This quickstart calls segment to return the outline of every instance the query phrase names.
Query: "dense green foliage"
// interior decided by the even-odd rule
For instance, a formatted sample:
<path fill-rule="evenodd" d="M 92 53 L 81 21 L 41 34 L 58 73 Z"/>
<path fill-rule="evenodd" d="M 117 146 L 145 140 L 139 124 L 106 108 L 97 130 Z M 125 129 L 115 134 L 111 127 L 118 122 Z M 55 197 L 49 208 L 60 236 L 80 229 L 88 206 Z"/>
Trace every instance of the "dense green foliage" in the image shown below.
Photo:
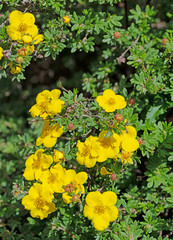
<path fill-rule="evenodd" d="M 0 131 L 1 135 L 0 144 L 1 193 L 0 202 L 1 207 L 0 234 L 4 240 L 36 239 L 113 239 L 117 240 L 130 239 L 156 240 L 171 239 L 173 235 L 172 208 L 173 200 L 173 178 L 172 167 L 173 155 L 172 151 L 173 133 L 171 112 L 173 96 L 173 72 L 172 68 L 173 52 L 173 2 L 164 0 L 153 1 L 81 0 L 44 0 L 22 1 L 2 0 L 0 4 L 1 13 L 0 18 L 0 46 L 5 51 L 4 56 L 0 61 L 0 114 Z M 140 147 L 135 155 L 133 165 L 128 164 L 121 168 L 115 168 L 117 177 L 116 181 L 111 181 L 109 175 L 102 176 L 98 173 L 102 165 L 110 167 L 110 162 L 100 164 L 98 169 L 89 173 L 96 179 L 92 183 L 92 187 L 96 190 L 101 188 L 114 191 L 118 196 L 119 217 L 104 232 L 98 232 L 87 218 L 82 215 L 83 204 L 67 205 L 62 201 L 59 205 L 59 195 L 55 201 L 59 210 L 42 220 L 31 217 L 20 202 L 31 184 L 25 181 L 22 175 L 25 165 L 25 160 L 36 150 L 35 141 L 40 134 L 43 122 L 32 119 L 28 111 L 35 102 L 36 95 L 44 89 L 51 90 L 58 87 L 62 92 L 62 98 L 65 102 L 69 113 L 62 112 L 63 118 L 54 119 L 64 126 L 64 134 L 55 147 L 65 151 L 66 166 L 77 166 L 75 145 L 78 138 L 83 140 L 90 132 L 98 134 L 99 130 L 111 129 L 111 124 L 114 114 L 108 114 L 99 110 L 94 99 L 106 89 L 111 88 L 118 94 L 124 96 L 128 104 L 127 108 L 116 111 L 122 114 L 138 131 L 138 138 L 141 142 Z M 9 13 L 16 10 L 31 12 L 36 18 L 36 23 L 39 28 L 39 32 L 44 35 L 44 41 L 38 44 L 34 53 L 25 57 L 22 66 L 22 71 L 16 74 L 10 74 L 9 62 L 15 63 L 21 43 L 14 44 L 9 38 L 6 32 Z M 65 15 L 70 16 L 70 23 L 66 24 L 62 21 Z M 76 127 L 74 131 L 67 131 L 70 122 Z M 85 171 L 83 165 L 78 169 Z M 84 203 L 84 194 L 82 199 Z"/>

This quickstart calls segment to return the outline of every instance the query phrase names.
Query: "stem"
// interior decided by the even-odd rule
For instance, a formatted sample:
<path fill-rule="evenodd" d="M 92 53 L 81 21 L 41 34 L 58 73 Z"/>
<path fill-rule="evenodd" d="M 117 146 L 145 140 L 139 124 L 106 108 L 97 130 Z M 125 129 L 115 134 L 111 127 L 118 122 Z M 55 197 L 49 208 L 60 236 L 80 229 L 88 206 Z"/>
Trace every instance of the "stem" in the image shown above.
<path fill-rule="evenodd" d="M 127 0 L 124 0 L 124 6 L 125 16 L 126 26 L 126 30 L 128 28 L 129 24 L 128 15 L 128 11 Z"/>
<path fill-rule="evenodd" d="M 120 57 L 117 58 L 118 63 L 119 62 L 123 62 L 122 59 L 124 59 L 125 55 L 133 46 L 134 45 L 136 45 L 139 40 L 140 36 L 140 34 L 135 41 L 122 53 Z"/>

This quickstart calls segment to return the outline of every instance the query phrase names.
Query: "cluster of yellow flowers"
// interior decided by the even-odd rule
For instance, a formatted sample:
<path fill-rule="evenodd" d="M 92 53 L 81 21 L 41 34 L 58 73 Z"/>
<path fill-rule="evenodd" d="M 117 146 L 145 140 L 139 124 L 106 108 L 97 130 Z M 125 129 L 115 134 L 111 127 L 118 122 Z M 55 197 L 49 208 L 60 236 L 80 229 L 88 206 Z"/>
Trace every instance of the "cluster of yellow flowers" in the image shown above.
<path fill-rule="evenodd" d="M 35 153 L 29 156 L 25 164 L 26 167 L 23 175 L 27 181 L 37 181 L 29 190 L 28 194 L 23 197 L 22 203 L 26 209 L 30 211 L 32 217 L 36 217 L 42 219 L 46 217 L 57 209 L 53 201 L 54 197 L 54 193 L 62 194 L 63 201 L 68 204 L 72 202 L 81 203 L 80 196 L 86 192 L 83 184 L 87 181 L 89 175 L 85 172 L 77 172 L 72 169 L 66 169 L 62 166 L 62 162 L 64 162 L 64 152 L 54 149 L 53 155 L 48 155 L 44 153 L 44 149 L 38 149 Z M 111 135 L 107 136 L 108 131 L 101 131 L 98 137 L 94 136 L 89 136 L 83 143 L 78 139 L 76 159 L 80 165 L 84 165 L 88 168 L 94 167 L 97 162 L 104 162 L 109 158 L 117 160 L 117 159 L 121 159 L 122 163 L 133 163 L 131 157 L 134 151 L 140 146 L 136 138 L 137 134 L 136 129 L 132 126 L 126 126 L 126 130 L 122 130 L 120 135 L 112 131 Z M 29 111 L 34 118 L 40 116 L 44 121 L 44 125 L 41 134 L 36 141 L 36 145 L 39 146 L 42 144 L 47 148 L 51 148 L 56 144 L 57 140 L 63 133 L 63 127 L 56 123 L 51 126 L 51 122 L 54 116 L 61 112 L 65 103 L 59 99 L 61 92 L 58 88 L 51 91 L 45 90 L 37 95 L 36 103 Z M 97 230 L 101 231 L 107 228 L 110 222 L 112 222 L 116 220 L 118 216 L 118 209 L 114 206 L 117 201 L 117 195 L 111 191 L 107 191 L 102 194 L 98 191 L 93 191 L 88 193 L 85 200 L 85 204 L 83 212 L 84 216 L 92 220 L 94 226 Z M 107 112 L 112 112 L 118 109 L 122 109 L 126 107 L 126 102 L 124 97 L 115 94 L 112 90 L 109 89 L 104 91 L 103 96 L 98 96 L 96 100 L 101 107 Z M 104 166 L 101 170 L 101 175 L 112 174 L 108 172 Z"/>
<path fill-rule="evenodd" d="M 46 217 L 51 213 L 56 210 L 55 204 L 52 202 L 54 198 L 53 193 L 61 193 L 63 199 L 65 203 L 78 202 L 80 197 L 85 191 L 83 184 L 87 181 L 88 176 L 86 172 L 82 172 L 76 173 L 75 170 L 70 169 L 68 170 L 62 167 L 61 163 L 64 158 L 64 153 L 54 149 L 54 154 L 53 156 L 45 154 L 43 149 L 39 149 L 26 160 L 24 174 L 25 179 L 31 181 L 35 180 L 39 181 L 33 185 L 30 189 L 27 195 L 23 197 L 22 202 L 26 209 L 31 210 L 31 217 L 38 217 L 42 219 Z M 51 91 L 46 90 L 38 94 L 36 99 L 36 103 L 29 111 L 33 117 L 39 116 L 43 118 L 45 122 L 42 131 L 41 136 L 37 138 L 36 145 L 39 146 L 42 144 L 47 148 L 51 148 L 56 144 L 57 138 L 61 136 L 63 132 L 63 126 L 61 126 L 57 123 L 51 127 L 49 118 L 50 118 L 58 113 L 60 113 L 64 105 L 63 101 L 59 99 L 61 93 L 60 90 L 55 89 Z"/>
<path fill-rule="evenodd" d="M 79 164 L 84 165 L 89 168 L 95 166 L 96 162 L 103 162 L 110 158 L 117 159 L 121 159 L 122 163 L 126 163 L 128 162 L 132 164 L 133 162 L 131 158 L 133 152 L 137 150 L 139 146 L 139 142 L 136 139 L 137 133 L 136 129 L 132 126 L 125 126 L 126 130 L 122 130 L 120 135 L 116 133 L 112 130 L 111 136 L 106 137 L 107 131 L 101 131 L 98 137 L 89 136 L 84 143 L 78 140 L 77 146 L 78 150 L 76 159 Z M 101 107 L 107 112 L 112 112 L 118 109 L 123 109 L 127 104 L 124 97 L 115 94 L 111 89 L 104 90 L 103 96 L 98 96 L 96 100 Z"/>
<path fill-rule="evenodd" d="M 136 151 L 139 146 L 139 142 L 135 139 L 137 133 L 135 128 L 131 126 L 126 126 L 126 130 L 122 131 L 121 135 L 116 134 L 113 130 L 112 132 L 112 136 L 106 137 L 106 135 L 108 131 L 101 131 L 98 137 L 89 136 L 85 141 L 84 143 L 79 140 L 78 141 L 77 146 L 78 150 L 76 159 L 79 164 L 84 165 L 89 168 L 95 166 L 96 162 L 103 162 L 107 160 L 109 158 L 118 159 L 118 158 L 122 160 L 122 163 L 133 163 L 133 162 L 130 157 L 131 157 L 134 151 Z M 120 153 L 121 148 L 122 152 Z"/>
<path fill-rule="evenodd" d="M 44 38 L 42 34 L 38 34 L 38 28 L 35 24 L 35 18 L 33 14 L 29 13 L 22 13 L 21 11 L 15 10 L 9 14 L 9 21 L 10 25 L 7 26 L 6 30 L 8 35 L 10 39 L 19 43 L 20 48 L 19 48 L 17 52 L 18 56 L 16 57 L 16 61 L 14 62 L 9 63 L 10 68 L 12 74 L 18 74 L 22 69 L 22 63 L 23 63 L 25 59 L 23 58 L 27 56 L 27 55 L 31 55 L 34 51 L 35 47 L 33 46 L 41 42 Z M 0 50 L 0 60 L 2 56 L 1 52 L 1 48 Z"/>

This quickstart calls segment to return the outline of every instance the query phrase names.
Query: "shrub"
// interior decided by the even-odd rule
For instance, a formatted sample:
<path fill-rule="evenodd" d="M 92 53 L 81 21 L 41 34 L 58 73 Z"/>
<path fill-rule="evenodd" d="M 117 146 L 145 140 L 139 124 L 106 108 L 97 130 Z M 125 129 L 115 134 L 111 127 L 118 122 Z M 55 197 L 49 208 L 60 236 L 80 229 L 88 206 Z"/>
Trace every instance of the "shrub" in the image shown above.
<path fill-rule="evenodd" d="M 146 239 L 172 239 L 172 204 L 173 200 L 172 179 L 172 127 L 171 118 L 173 78 L 172 67 L 173 34 L 172 23 L 172 3 L 162 0 L 150 2 L 137 1 L 106 0 L 34 1 L 1 1 L 0 30 L 0 65 L 1 133 L 0 147 L 1 153 L 1 236 L 5 239 Z"/>

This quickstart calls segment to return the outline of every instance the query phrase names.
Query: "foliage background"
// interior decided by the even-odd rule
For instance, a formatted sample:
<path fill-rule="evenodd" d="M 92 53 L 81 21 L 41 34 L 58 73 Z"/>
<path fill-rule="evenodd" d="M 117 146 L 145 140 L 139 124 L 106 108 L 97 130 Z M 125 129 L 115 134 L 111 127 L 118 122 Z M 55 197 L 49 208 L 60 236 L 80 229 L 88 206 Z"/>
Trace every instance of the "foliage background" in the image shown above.
<path fill-rule="evenodd" d="M 33 13 L 36 17 L 36 21 L 45 38 L 44 42 L 40 44 L 37 52 L 23 72 L 14 76 L 9 71 L 6 63 L 9 59 L 1 60 L 2 66 L 0 84 L 0 110 L 1 116 L 0 121 L 1 181 L 1 216 L 0 229 L 3 239 L 116 239 L 171 239 L 173 232 L 172 213 L 173 193 L 172 182 L 173 178 L 172 169 L 172 133 L 171 116 L 173 85 L 172 58 L 173 46 L 173 25 L 172 18 L 173 2 L 164 0 L 152 1 L 127 1 L 100 0 L 78 1 L 73 0 L 67 1 L 63 0 L 59 1 L 50 0 L 19 1 L 7 0 L 0 3 L 1 13 L 0 20 L 2 24 L 0 31 L 1 46 L 5 49 L 9 47 L 8 37 L 5 30 L 8 24 L 6 20 L 10 12 L 16 9 L 22 11 L 26 10 Z M 126 115 L 132 124 L 137 127 L 139 137 L 144 141 L 137 153 L 134 165 L 126 167 L 124 172 L 118 172 L 116 184 L 110 183 L 109 176 L 105 178 L 106 183 L 111 186 L 118 195 L 118 204 L 120 215 L 116 222 L 111 225 L 108 230 L 100 233 L 95 230 L 87 219 L 82 216 L 80 207 L 69 208 L 65 205 L 60 206 L 60 210 L 43 221 L 29 217 L 29 212 L 24 209 L 16 195 L 16 191 L 24 190 L 24 182 L 22 176 L 25 161 L 34 148 L 34 143 L 41 130 L 41 125 L 28 124 L 29 115 L 28 111 L 35 101 L 36 95 L 43 90 L 60 87 L 60 82 L 68 91 L 77 88 L 79 92 L 83 92 L 85 97 L 95 97 L 105 89 L 112 87 L 115 91 L 124 96 L 129 103 Z M 71 21 L 69 25 L 63 24 L 62 17 L 66 14 L 70 15 Z M 112 35 L 116 32 L 120 32 L 121 37 L 117 39 Z M 165 46 L 162 41 L 164 37 L 169 39 Z M 132 106 L 129 102 L 132 97 L 136 103 Z M 24 75 L 26 79 L 22 81 Z"/>

